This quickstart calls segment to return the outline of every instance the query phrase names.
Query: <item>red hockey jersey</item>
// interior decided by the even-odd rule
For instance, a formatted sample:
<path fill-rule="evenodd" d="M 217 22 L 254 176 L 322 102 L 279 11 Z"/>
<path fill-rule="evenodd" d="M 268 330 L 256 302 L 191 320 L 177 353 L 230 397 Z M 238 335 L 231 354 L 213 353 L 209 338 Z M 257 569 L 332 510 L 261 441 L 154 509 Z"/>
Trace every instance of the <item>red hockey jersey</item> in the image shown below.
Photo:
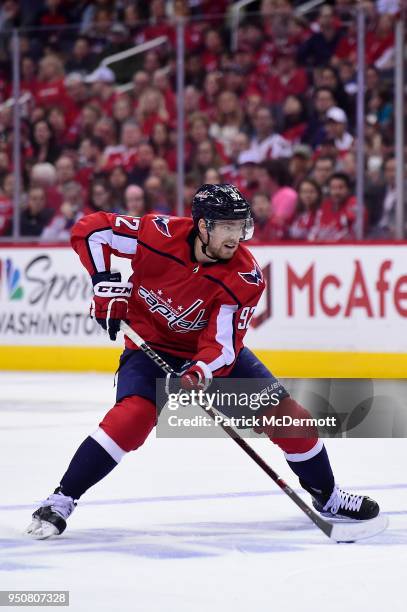
<path fill-rule="evenodd" d="M 141 218 L 100 212 L 83 217 L 72 229 L 72 245 L 90 274 L 110 270 L 110 254 L 130 258 L 133 272 L 129 280 L 133 285 L 132 295 L 130 299 L 128 317 L 130 324 L 151 347 L 180 357 L 204 361 L 218 377 L 228 373 L 243 345 L 243 339 L 264 288 L 264 280 L 259 266 L 247 248 L 240 244 L 232 259 L 226 262 L 198 263 L 194 255 L 194 243 L 195 235 L 192 219 L 160 216 L 149 214 Z M 136 348 L 130 340 L 126 336 L 126 347 Z"/>

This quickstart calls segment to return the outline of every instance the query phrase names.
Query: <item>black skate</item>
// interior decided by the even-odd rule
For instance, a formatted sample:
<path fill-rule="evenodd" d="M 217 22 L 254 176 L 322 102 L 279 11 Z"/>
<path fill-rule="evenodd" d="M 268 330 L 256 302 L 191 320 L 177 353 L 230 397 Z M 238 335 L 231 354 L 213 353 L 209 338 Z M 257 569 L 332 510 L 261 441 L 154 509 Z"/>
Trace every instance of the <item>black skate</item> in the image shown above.
<path fill-rule="evenodd" d="M 319 494 L 314 490 L 308 487 L 306 488 L 311 494 L 313 498 L 313 506 L 323 517 L 346 520 L 367 520 L 375 518 L 379 513 L 380 509 L 378 503 L 367 496 L 349 493 L 335 485 L 334 489 L 330 495 Z"/>
<path fill-rule="evenodd" d="M 37 539 L 45 539 L 55 535 L 61 535 L 66 528 L 66 520 L 76 507 L 76 502 L 70 497 L 63 494 L 60 488 L 57 488 L 54 493 L 50 495 L 32 515 L 32 521 L 25 533 Z"/>

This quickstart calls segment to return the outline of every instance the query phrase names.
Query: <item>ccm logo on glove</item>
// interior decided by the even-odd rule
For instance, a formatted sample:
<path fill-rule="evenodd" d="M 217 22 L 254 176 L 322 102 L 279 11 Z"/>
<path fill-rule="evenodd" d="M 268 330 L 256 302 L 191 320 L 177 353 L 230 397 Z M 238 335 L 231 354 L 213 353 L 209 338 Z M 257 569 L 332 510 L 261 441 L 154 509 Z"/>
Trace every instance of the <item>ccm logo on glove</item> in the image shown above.
<path fill-rule="evenodd" d="M 100 282 L 95 285 L 94 290 L 95 295 L 106 297 L 113 297 L 117 295 L 124 295 L 130 297 L 132 290 L 132 283 L 114 283 L 112 282 L 108 284 Z"/>
<path fill-rule="evenodd" d="M 120 329 L 120 321 L 127 319 L 128 299 L 131 295 L 132 289 L 132 283 L 122 283 L 120 273 L 115 273 L 105 272 L 96 274 L 91 278 L 94 285 L 94 297 L 90 309 L 90 316 L 96 319 L 98 323 L 103 329 L 107 331 L 111 340 L 116 340 L 117 334 Z"/>

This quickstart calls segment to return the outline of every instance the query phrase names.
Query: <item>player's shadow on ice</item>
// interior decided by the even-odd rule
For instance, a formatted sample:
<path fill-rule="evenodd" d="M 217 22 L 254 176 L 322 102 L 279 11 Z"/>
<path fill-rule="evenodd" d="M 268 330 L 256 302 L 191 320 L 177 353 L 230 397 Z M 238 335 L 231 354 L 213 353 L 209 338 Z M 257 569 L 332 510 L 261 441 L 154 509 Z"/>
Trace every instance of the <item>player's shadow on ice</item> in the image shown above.
<path fill-rule="evenodd" d="M 168 526 L 164 525 L 150 530 L 110 529 L 75 530 L 66 535 L 64 543 L 67 547 L 66 552 L 110 552 L 140 557 L 168 559 L 173 558 L 191 558 L 220 556 L 232 552 L 258 554 L 284 552 L 297 552 L 308 549 L 312 546 L 331 545 L 330 541 L 307 520 L 297 517 L 290 519 L 261 522 L 202 522 Z M 407 532 L 393 530 L 388 531 L 374 538 L 357 544 L 391 545 L 396 546 L 407 545 Z"/>
<path fill-rule="evenodd" d="M 43 567 L 43 563 L 49 561 L 47 557 L 57 554 L 111 554 L 153 559 L 172 559 L 218 557 L 233 552 L 239 552 L 247 554 L 269 554 L 283 552 L 298 552 L 305 551 L 314 546 L 334 545 L 305 518 L 295 517 L 290 519 L 261 522 L 257 521 L 237 522 L 201 522 L 178 525 L 163 525 L 148 529 L 124 529 L 114 528 L 77 530 L 72 526 L 70 531 L 57 538 L 41 541 L 35 541 L 25 537 L 0 540 L 0 548 L 8 549 L 2 560 L 0 554 L 0 571 L 10 571 L 13 564 L 21 569 L 33 569 L 33 564 Z M 407 532 L 390 526 L 387 531 L 372 539 L 361 542 L 355 545 L 407 546 Z"/>
<path fill-rule="evenodd" d="M 160 526 L 156 528 L 139 530 L 104 529 L 76 530 L 69 532 L 64 539 L 64 545 L 68 547 L 67 552 L 111 552 L 151 558 L 184 558 L 220 556 L 229 552 L 238 551 L 248 553 L 265 553 L 298 551 L 307 547 L 312 541 L 307 535 L 313 528 L 308 521 L 301 521 L 294 520 L 259 522 L 207 522 L 191 523 L 180 525 Z M 298 536 L 290 540 L 287 534 L 297 532 Z"/>

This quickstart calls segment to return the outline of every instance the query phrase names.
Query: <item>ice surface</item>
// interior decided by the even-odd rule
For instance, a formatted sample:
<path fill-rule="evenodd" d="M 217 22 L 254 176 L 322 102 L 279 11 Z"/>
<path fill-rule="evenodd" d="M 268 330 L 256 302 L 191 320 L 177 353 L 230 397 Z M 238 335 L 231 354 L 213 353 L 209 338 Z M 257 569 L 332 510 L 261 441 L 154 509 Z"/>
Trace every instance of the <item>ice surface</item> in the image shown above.
<path fill-rule="evenodd" d="M 229 440 L 171 440 L 151 438 L 135 453 L 128 455 L 113 473 L 87 493 L 70 519 L 67 531 L 55 540 L 34 541 L 22 535 L 37 500 L 45 498 L 57 484 L 76 447 L 96 426 L 114 400 L 113 376 L 90 374 L 56 374 L 0 373 L 0 589 L 70 590 L 70 611 L 210 612 L 280 610 L 285 612 L 377 610 L 381 612 L 385 607 L 397 612 L 405 609 L 404 585 L 407 567 L 407 447 L 405 439 L 327 440 L 327 445 L 339 484 L 374 496 L 390 519 L 390 529 L 376 538 L 353 545 L 336 545 L 323 536 L 277 487 Z M 265 440 L 250 441 L 295 488 L 298 484 L 278 448 Z"/>

